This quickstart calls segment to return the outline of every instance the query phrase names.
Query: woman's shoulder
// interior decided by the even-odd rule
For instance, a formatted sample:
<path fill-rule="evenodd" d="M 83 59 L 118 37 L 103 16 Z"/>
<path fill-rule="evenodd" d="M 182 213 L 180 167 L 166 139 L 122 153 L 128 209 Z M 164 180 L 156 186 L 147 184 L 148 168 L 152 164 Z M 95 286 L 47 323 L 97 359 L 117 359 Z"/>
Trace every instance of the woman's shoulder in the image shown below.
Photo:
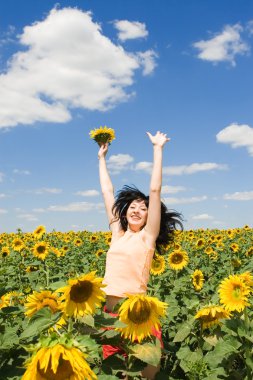
<path fill-rule="evenodd" d="M 144 243 L 148 249 L 153 250 L 155 250 L 156 244 L 156 240 L 146 231 L 145 226 L 139 233 L 139 235 Z"/>

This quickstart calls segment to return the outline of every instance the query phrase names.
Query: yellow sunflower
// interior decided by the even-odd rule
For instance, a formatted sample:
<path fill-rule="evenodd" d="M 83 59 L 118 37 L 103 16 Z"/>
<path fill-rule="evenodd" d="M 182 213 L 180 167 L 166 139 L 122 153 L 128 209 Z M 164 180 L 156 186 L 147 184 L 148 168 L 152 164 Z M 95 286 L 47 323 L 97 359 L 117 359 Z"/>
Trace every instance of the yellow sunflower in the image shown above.
<path fill-rule="evenodd" d="M 200 320 L 202 328 L 203 329 L 205 329 L 210 327 L 214 325 L 220 324 L 220 320 L 223 319 L 229 319 L 230 317 L 230 312 L 225 309 L 221 306 L 212 305 L 205 307 L 198 311 L 194 318 Z"/>
<path fill-rule="evenodd" d="M 33 232 L 33 236 L 37 239 L 40 239 L 43 235 L 44 234 L 46 233 L 46 228 L 43 226 L 42 225 L 38 226 Z"/>
<path fill-rule="evenodd" d="M 105 143 L 109 143 L 110 144 L 115 138 L 115 131 L 111 128 L 104 126 L 90 131 L 90 138 L 94 140 L 100 145 Z"/>
<path fill-rule="evenodd" d="M 14 251 L 20 252 L 25 246 L 23 242 L 20 238 L 15 238 L 12 243 L 12 247 Z"/>
<path fill-rule="evenodd" d="M 249 286 L 252 287 L 253 285 L 253 278 L 252 274 L 248 271 L 246 272 L 245 272 L 239 275 L 242 280 Z"/>
<path fill-rule="evenodd" d="M 239 251 L 239 247 L 237 243 L 232 243 L 230 246 L 230 250 L 233 252 L 238 252 Z"/>
<path fill-rule="evenodd" d="M 192 275 L 191 274 L 193 285 L 196 291 L 200 291 L 202 289 L 204 281 L 204 276 L 201 270 L 197 269 L 196 269 Z"/>
<path fill-rule="evenodd" d="M 0 309 L 10 306 L 13 306 L 18 303 L 19 300 L 18 299 L 19 294 L 15 291 L 11 291 L 13 292 L 9 292 L 1 296 L 0 301 Z"/>
<path fill-rule="evenodd" d="M 9 256 L 10 254 L 10 250 L 7 246 L 3 246 L 5 247 L 2 247 L 1 251 L 1 255 L 3 258 Z"/>
<path fill-rule="evenodd" d="M 95 253 L 96 256 L 99 257 L 103 255 L 104 253 L 105 255 L 105 251 L 102 249 L 98 249 Z"/>
<path fill-rule="evenodd" d="M 231 275 L 222 281 L 219 287 L 220 299 L 221 304 L 223 304 L 226 310 L 231 311 L 235 311 L 242 312 L 246 306 L 249 306 L 248 300 L 248 296 L 251 290 L 250 288 L 240 276 L 241 275 Z"/>
<path fill-rule="evenodd" d="M 158 300 L 157 298 L 141 294 L 136 294 L 134 295 L 128 295 L 128 297 L 122 304 L 119 309 L 119 320 L 124 323 L 127 327 L 117 328 L 116 330 L 121 332 L 121 335 L 125 338 L 129 338 L 133 343 L 136 339 L 139 343 L 145 338 L 150 336 L 153 328 L 158 329 L 160 325 L 159 318 L 164 316 L 166 310 L 167 304 Z"/>
<path fill-rule="evenodd" d="M 32 250 L 33 251 L 33 255 L 41 259 L 41 260 L 45 260 L 49 252 L 49 244 L 43 241 L 41 242 L 36 243 Z"/>
<path fill-rule="evenodd" d="M 160 255 L 157 255 L 153 258 L 151 266 L 150 273 L 154 275 L 158 275 L 162 274 L 165 270 L 165 259 L 164 257 Z"/>
<path fill-rule="evenodd" d="M 68 285 L 64 287 L 58 289 L 57 292 L 64 293 L 60 298 L 63 303 L 62 308 L 63 312 L 68 316 L 75 316 L 73 317 L 82 316 L 85 314 L 94 314 L 96 307 L 101 307 L 101 303 L 105 300 L 105 294 L 101 287 L 105 286 L 102 282 L 103 278 L 95 277 L 95 271 L 94 271 L 87 274 L 83 275 L 76 279 L 72 279 L 68 280 Z"/>
<path fill-rule="evenodd" d="M 246 255 L 247 256 L 252 256 L 253 254 L 253 246 L 252 246 L 247 250 Z"/>
<path fill-rule="evenodd" d="M 49 307 L 53 314 L 59 310 L 59 299 L 56 293 L 54 293 L 48 290 L 44 290 L 39 292 L 35 291 L 30 295 L 27 297 L 27 301 L 24 305 L 25 309 L 25 315 L 30 318 L 31 317 L 39 310 L 45 307 Z"/>
<path fill-rule="evenodd" d="M 177 251 L 173 251 L 173 252 L 169 254 L 168 260 L 170 268 L 174 270 L 181 270 L 188 264 L 189 258 L 187 252 L 183 250 L 179 250 Z"/>
<path fill-rule="evenodd" d="M 205 244 L 205 240 L 201 238 L 199 239 L 198 239 L 196 243 L 196 247 L 197 249 L 201 249 Z"/>
<path fill-rule="evenodd" d="M 26 364 L 27 369 L 21 380 L 84 380 L 82 379 L 91 380 L 95 380 L 98 378 L 91 369 L 85 359 L 87 356 L 76 347 L 67 347 L 61 344 L 56 344 L 52 347 L 41 347 L 36 353 Z"/>

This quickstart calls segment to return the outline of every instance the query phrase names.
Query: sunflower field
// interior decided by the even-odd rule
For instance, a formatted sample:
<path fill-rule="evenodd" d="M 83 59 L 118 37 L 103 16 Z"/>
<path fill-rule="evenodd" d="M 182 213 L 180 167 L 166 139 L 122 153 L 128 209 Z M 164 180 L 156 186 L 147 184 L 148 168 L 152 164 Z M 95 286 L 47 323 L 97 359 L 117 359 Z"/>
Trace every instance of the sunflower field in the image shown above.
<path fill-rule="evenodd" d="M 174 242 L 163 248 L 162 254 L 157 253 L 153 259 L 147 295 L 133 295 L 123 300 L 114 313 L 108 313 L 105 308 L 105 296 L 102 283 L 105 267 L 106 253 L 109 247 L 111 236 L 109 232 L 70 231 L 65 233 L 55 231 L 47 233 L 44 226 L 39 226 L 32 233 L 0 233 L 0 380 L 81 380 L 86 379 L 115 380 L 120 378 L 141 379 L 141 373 L 147 365 L 160 366 L 156 380 L 169 379 L 211 380 L 220 379 L 253 379 L 253 229 L 248 226 L 242 228 L 223 230 L 192 230 L 174 233 Z M 117 348 L 113 355 L 106 356 L 104 351 L 109 345 Z M 161 331 L 163 344 L 152 332 L 152 326 Z"/>

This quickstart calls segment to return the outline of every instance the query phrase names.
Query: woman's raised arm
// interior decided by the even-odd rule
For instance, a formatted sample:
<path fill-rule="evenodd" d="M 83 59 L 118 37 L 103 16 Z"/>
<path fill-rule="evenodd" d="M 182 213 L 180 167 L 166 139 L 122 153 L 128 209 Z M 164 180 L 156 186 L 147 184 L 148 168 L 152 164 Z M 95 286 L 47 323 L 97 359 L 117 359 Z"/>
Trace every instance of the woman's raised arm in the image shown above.
<path fill-rule="evenodd" d="M 161 215 L 161 199 L 162 173 L 162 164 L 163 148 L 166 143 L 170 140 L 167 135 L 158 131 L 154 136 L 147 132 L 149 138 L 153 145 L 153 165 L 150 184 L 148 217 L 145 229 L 154 245 L 159 233 L 160 229 Z"/>
<path fill-rule="evenodd" d="M 109 145 L 110 144 L 106 143 L 105 144 L 101 144 L 98 154 L 99 164 L 99 174 L 100 184 L 105 206 L 108 219 L 110 226 L 112 232 L 118 232 L 120 228 L 119 222 L 118 221 L 114 221 L 115 217 L 112 212 L 112 208 L 115 201 L 113 184 L 109 175 L 106 163 L 106 155 L 108 151 L 108 147 Z"/>

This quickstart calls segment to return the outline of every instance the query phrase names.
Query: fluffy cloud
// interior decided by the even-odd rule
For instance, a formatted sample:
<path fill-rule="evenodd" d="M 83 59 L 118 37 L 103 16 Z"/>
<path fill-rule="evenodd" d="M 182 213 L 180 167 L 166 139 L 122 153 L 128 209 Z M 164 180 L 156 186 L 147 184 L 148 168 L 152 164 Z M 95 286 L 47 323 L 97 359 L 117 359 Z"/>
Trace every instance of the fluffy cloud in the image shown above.
<path fill-rule="evenodd" d="M 166 175 L 176 175 L 193 174 L 198 172 L 214 170 L 225 170 L 227 169 L 227 165 L 223 164 L 211 163 L 194 163 L 190 165 L 184 165 L 167 167 L 163 167 L 163 174 Z M 151 162 L 147 162 L 143 161 L 145 162 L 140 162 L 135 165 L 135 170 L 140 170 L 144 171 L 148 173 L 151 173 L 152 168 L 152 164 Z"/>
<path fill-rule="evenodd" d="M 108 159 L 107 164 L 109 171 L 113 174 L 119 174 L 122 170 L 126 170 L 130 168 L 130 164 L 134 161 L 133 157 L 127 154 L 117 154 L 119 155 L 114 155 L 110 156 L 109 161 Z"/>
<path fill-rule="evenodd" d="M 212 38 L 207 40 L 202 40 L 194 43 L 193 46 L 199 50 L 198 58 L 216 63 L 224 61 L 228 61 L 234 66 L 236 65 L 235 60 L 236 55 L 242 55 L 246 54 L 249 50 L 249 46 L 242 39 L 240 34 L 243 30 L 242 26 L 237 24 L 232 26 L 228 25 L 224 27 L 223 31 Z"/>
<path fill-rule="evenodd" d="M 246 191 L 242 192 L 237 192 L 230 194 L 227 193 L 222 197 L 226 200 L 245 201 L 248 201 L 253 200 L 253 191 Z"/>
<path fill-rule="evenodd" d="M 210 215 L 206 213 L 202 214 L 196 215 L 191 218 L 194 220 L 210 220 L 214 218 Z"/>
<path fill-rule="evenodd" d="M 182 204 L 188 204 L 200 202 L 207 200 L 207 196 L 203 195 L 205 196 L 196 197 L 182 198 L 177 198 L 171 197 L 163 198 L 163 200 L 167 205 Z"/>
<path fill-rule="evenodd" d="M 21 214 L 17 215 L 18 218 L 23 219 L 27 221 L 38 221 L 38 218 L 32 214 Z"/>
<path fill-rule="evenodd" d="M 186 191 L 186 188 L 182 186 L 174 186 L 164 185 L 161 190 L 161 194 L 175 194 L 181 191 Z"/>
<path fill-rule="evenodd" d="M 122 41 L 124 41 L 130 39 L 142 38 L 148 36 L 148 31 L 146 30 L 146 26 L 144 23 L 136 22 L 131 22 L 127 20 L 118 20 L 120 21 L 115 21 L 114 24 L 115 28 L 119 31 L 118 36 L 118 38 Z"/>
<path fill-rule="evenodd" d="M 18 39 L 23 48 L 11 57 L 6 72 L 0 75 L 0 127 L 13 127 L 19 124 L 32 124 L 37 121 L 48 122 L 68 122 L 71 118 L 71 109 L 77 108 L 104 111 L 113 107 L 119 102 L 126 101 L 132 94 L 125 89 L 133 84 L 135 70 L 143 68 L 145 76 L 154 69 L 154 54 L 150 51 L 139 53 L 127 53 L 121 45 L 116 45 L 102 33 L 101 26 L 93 21 L 90 12 L 86 12 L 73 8 L 64 8 L 62 9 L 53 9 L 44 20 L 25 27 Z"/>
<path fill-rule="evenodd" d="M 55 205 L 51 206 L 47 209 L 48 211 L 63 212 L 87 212 L 93 210 L 98 210 L 105 206 L 102 204 L 104 203 L 98 203 L 80 202 L 75 202 L 65 205 Z"/>
<path fill-rule="evenodd" d="M 89 197 L 98 196 L 99 194 L 100 193 L 96 190 L 86 190 L 84 191 L 79 191 L 74 194 L 77 195 L 81 195 L 79 196 Z"/>
<path fill-rule="evenodd" d="M 5 214 L 9 212 L 5 209 L 1 209 L 0 207 L 0 214 Z"/>
<path fill-rule="evenodd" d="M 14 169 L 13 172 L 14 174 L 25 175 L 29 175 L 32 173 L 28 170 L 26 170 Z"/>
<path fill-rule="evenodd" d="M 239 125 L 235 123 L 234 123 L 221 130 L 216 136 L 217 142 L 229 144 L 234 148 L 242 147 L 246 147 L 250 155 L 253 156 L 253 127 L 252 129 L 249 125 L 243 124 L 245 125 Z"/>
<path fill-rule="evenodd" d="M 3 182 L 3 179 L 5 175 L 3 174 L 5 173 L 0 172 L 0 182 Z"/>
<path fill-rule="evenodd" d="M 42 189 L 38 189 L 30 192 L 34 192 L 33 193 L 41 195 L 42 194 L 58 194 L 62 192 L 62 189 L 54 188 L 40 188 Z"/>

